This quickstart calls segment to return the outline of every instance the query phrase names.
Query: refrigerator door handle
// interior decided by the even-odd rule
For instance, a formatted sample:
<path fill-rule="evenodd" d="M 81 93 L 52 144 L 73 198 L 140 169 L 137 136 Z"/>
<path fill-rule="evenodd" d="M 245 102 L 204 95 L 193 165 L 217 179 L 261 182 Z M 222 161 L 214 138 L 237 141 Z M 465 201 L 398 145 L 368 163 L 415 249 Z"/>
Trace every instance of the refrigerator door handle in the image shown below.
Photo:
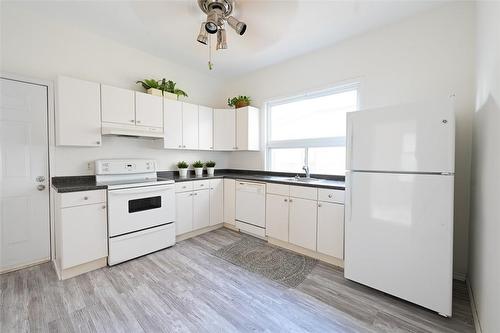
<path fill-rule="evenodd" d="M 354 138 L 353 133 L 353 122 L 350 118 L 347 125 L 348 127 L 348 134 L 346 146 L 348 147 L 347 152 L 346 170 L 350 170 L 352 169 L 353 153 L 353 142 Z"/>
<path fill-rule="evenodd" d="M 351 172 L 347 172 L 345 180 L 346 180 L 346 192 L 348 192 L 346 196 L 347 200 L 345 204 L 346 214 L 346 222 L 348 223 L 351 221 L 352 217 L 352 187 L 350 186 L 351 180 L 352 175 Z"/>

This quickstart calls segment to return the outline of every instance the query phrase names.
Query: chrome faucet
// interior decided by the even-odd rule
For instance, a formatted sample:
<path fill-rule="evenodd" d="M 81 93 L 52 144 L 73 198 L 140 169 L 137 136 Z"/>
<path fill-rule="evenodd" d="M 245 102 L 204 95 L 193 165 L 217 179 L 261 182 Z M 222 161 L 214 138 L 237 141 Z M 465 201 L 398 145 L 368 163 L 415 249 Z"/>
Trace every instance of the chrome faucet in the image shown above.
<path fill-rule="evenodd" d="M 302 169 L 305 171 L 306 177 L 306 178 L 310 178 L 310 174 L 309 167 L 306 165 L 304 165 Z"/>

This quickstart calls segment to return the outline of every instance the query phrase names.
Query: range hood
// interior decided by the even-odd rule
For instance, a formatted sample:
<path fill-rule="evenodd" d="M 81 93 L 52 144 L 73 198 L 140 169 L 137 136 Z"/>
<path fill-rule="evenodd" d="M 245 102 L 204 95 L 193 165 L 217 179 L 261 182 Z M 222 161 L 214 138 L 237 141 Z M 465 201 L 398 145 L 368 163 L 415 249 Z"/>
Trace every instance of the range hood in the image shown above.
<path fill-rule="evenodd" d="M 107 123 L 103 122 L 101 130 L 102 135 L 108 135 L 125 136 L 138 137 L 155 138 L 153 139 L 163 138 L 164 136 L 163 128 L 155 127 L 128 125 L 112 123 Z"/>

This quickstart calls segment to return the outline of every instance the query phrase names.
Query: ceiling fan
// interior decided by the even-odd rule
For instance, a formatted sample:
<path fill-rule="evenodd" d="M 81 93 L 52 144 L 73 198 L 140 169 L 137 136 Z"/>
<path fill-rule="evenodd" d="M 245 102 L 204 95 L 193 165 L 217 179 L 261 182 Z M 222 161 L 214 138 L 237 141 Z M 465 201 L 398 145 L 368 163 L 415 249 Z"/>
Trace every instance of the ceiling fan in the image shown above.
<path fill-rule="evenodd" d="M 234 8 L 234 0 L 198 0 L 198 4 L 200 8 L 207 16 L 206 20 L 201 23 L 200 31 L 196 41 L 209 46 L 209 57 L 208 66 L 211 71 L 213 69 L 213 65 L 211 61 L 211 49 L 210 42 L 211 40 L 210 35 L 216 34 L 217 38 L 216 49 L 227 49 L 227 44 L 225 24 L 226 23 L 240 35 L 244 34 L 247 28 L 246 23 L 240 21 L 231 15 Z"/>

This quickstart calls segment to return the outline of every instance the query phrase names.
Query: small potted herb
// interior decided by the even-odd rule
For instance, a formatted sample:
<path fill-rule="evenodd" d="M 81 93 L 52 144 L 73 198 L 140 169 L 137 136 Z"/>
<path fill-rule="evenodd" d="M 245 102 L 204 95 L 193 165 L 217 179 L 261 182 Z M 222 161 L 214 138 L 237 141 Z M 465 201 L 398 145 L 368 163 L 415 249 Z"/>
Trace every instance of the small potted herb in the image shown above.
<path fill-rule="evenodd" d="M 207 172 L 208 176 L 214 176 L 216 162 L 212 161 L 208 161 L 205 163 L 206 169 L 207 167 Z"/>
<path fill-rule="evenodd" d="M 202 177 L 204 164 L 200 161 L 196 161 L 192 163 L 192 165 L 195 171 L 195 176 L 198 177 Z"/>
<path fill-rule="evenodd" d="M 236 97 L 230 98 L 228 98 L 228 106 L 235 107 L 236 109 L 239 108 L 245 107 L 250 105 L 251 99 L 249 96 L 241 96 L 241 95 Z"/>
<path fill-rule="evenodd" d="M 164 77 L 159 84 L 160 88 L 163 92 L 165 97 L 170 99 L 177 100 L 182 96 L 183 97 L 188 97 L 187 93 L 184 91 L 178 88 L 176 88 L 176 84 L 174 81 L 170 80 L 167 81 Z"/>
<path fill-rule="evenodd" d="M 161 88 L 160 84 L 157 80 L 153 79 L 146 79 L 144 80 L 135 82 L 138 84 L 141 84 L 148 94 L 159 96 L 163 96 L 163 91 Z"/>
<path fill-rule="evenodd" d="M 183 178 L 187 178 L 188 164 L 188 163 L 184 161 L 181 161 L 177 163 L 177 167 L 179 172 L 180 177 Z"/>

